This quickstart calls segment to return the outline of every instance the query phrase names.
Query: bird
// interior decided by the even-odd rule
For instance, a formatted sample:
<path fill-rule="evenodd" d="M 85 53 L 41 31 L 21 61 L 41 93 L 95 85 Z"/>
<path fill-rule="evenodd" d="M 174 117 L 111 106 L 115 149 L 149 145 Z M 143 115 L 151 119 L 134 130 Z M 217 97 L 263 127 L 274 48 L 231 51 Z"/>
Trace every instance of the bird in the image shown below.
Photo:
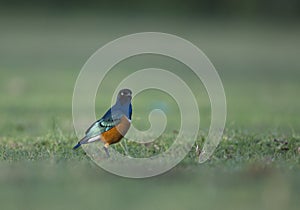
<path fill-rule="evenodd" d="M 96 121 L 86 130 L 85 135 L 73 148 L 75 150 L 79 148 L 82 144 L 86 144 L 91 143 L 97 141 L 102 141 L 104 144 L 104 149 L 106 153 L 107 157 L 110 157 L 108 149 L 109 145 L 117 143 L 124 137 L 130 127 L 131 123 L 132 111 L 132 106 L 131 102 L 132 98 L 132 91 L 129 89 L 123 89 L 119 91 L 116 102 L 100 119 Z"/>

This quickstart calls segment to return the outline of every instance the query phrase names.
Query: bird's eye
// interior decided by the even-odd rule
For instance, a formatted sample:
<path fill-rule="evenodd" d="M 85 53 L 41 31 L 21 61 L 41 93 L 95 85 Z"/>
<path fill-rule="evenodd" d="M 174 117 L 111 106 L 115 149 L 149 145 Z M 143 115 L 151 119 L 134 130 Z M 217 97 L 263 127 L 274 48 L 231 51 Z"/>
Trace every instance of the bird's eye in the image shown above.
<path fill-rule="evenodd" d="M 121 92 L 122 97 L 124 94 L 124 92 Z"/>

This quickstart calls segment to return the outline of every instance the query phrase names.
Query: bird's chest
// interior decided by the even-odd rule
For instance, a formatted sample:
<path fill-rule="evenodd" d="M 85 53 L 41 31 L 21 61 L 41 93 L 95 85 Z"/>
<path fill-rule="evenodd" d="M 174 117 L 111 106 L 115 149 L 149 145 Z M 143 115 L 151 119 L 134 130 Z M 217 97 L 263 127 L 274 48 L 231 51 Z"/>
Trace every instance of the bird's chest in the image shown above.
<path fill-rule="evenodd" d="M 101 134 L 101 139 L 103 142 L 111 144 L 119 142 L 125 135 L 127 132 L 130 126 L 130 121 L 127 117 L 123 116 L 121 119 L 120 123 L 111 129 Z"/>

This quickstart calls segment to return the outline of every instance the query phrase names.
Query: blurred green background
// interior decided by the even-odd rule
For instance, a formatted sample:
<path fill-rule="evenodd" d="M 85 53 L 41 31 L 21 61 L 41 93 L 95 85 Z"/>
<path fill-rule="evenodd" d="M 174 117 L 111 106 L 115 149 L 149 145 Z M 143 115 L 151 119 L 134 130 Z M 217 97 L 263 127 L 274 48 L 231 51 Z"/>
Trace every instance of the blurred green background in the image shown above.
<path fill-rule="evenodd" d="M 299 145 L 300 117 L 299 107 L 300 75 L 300 2 L 295 0 L 257 0 L 251 1 L 247 0 L 155 1 L 98 1 L 94 0 L 80 1 L 38 1 L 0 0 L 0 7 L 0 195 L 0 209 L 97 209 L 205 209 L 297 209 L 300 185 L 298 169 L 288 169 L 292 165 L 299 165 L 299 156 L 298 162 L 288 163 L 282 168 L 265 167 L 255 163 L 238 166 L 227 164 L 226 160 L 211 165 L 180 165 L 168 173 L 161 176 L 144 180 L 129 180 L 111 175 L 98 168 L 88 158 L 79 158 L 70 151 L 71 147 L 77 140 L 74 134 L 72 123 L 72 93 L 77 76 L 86 60 L 99 48 L 108 42 L 127 34 L 148 31 L 156 31 L 174 34 L 190 41 L 202 49 L 214 64 L 223 82 L 227 98 L 228 112 L 226 131 L 228 135 L 238 130 L 247 138 L 249 134 L 292 139 Z M 109 105 L 114 85 L 121 78 L 134 70 L 151 67 L 164 68 L 173 71 L 190 83 L 200 105 L 201 121 L 201 131 L 207 132 L 210 112 L 209 101 L 204 89 L 183 64 L 156 56 L 138 56 L 115 67 L 102 86 L 108 92 L 97 97 L 97 116 L 102 115 Z M 133 122 L 137 127 L 146 128 L 150 125 L 143 120 L 152 107 L 142 94 L 133 102 L 135 109 Z M 38 152 L 31 153 L 34 148 L 38 151 L 41 144 L 51 151 L 46 158 Z M 59 149 L 59 158 L 51 150 L 53 146 L 61 143 L 59 138 L 65 139 Z M 178 119 L 171 112 L 170 118 L 176 128 Z M 166 105 L 173 104 L 171 100 L 166 100 Z"/>

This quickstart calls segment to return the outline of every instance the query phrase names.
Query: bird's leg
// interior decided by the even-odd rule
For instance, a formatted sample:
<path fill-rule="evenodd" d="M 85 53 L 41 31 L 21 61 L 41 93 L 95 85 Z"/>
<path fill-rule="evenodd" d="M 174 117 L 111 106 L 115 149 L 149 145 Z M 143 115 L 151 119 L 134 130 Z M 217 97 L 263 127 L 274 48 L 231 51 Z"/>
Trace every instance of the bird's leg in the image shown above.
<path fill-rule="evenodd" d="M 126 156 L 128 156 L 128 150 L 126 140 L 125 138 L 121 143 L 120 141 L 120 144 L 122 148 L 125 153 Z M 123 147 L 123 143 L 124 141 L 124 145 Z"/>
<path fill-rule="evenodd" d="M 128 157 L 128 150 L 127 143 L 127 139 L 124 139 L 125 151 L 125 152 Z"/>
<path fill-rule="evenodd" d="M 108 149 L 109 145 L 110 144 L 106 143 L 105 142 L 104 149 L 106 153 L 108 159 L 110 157 Z"/>

